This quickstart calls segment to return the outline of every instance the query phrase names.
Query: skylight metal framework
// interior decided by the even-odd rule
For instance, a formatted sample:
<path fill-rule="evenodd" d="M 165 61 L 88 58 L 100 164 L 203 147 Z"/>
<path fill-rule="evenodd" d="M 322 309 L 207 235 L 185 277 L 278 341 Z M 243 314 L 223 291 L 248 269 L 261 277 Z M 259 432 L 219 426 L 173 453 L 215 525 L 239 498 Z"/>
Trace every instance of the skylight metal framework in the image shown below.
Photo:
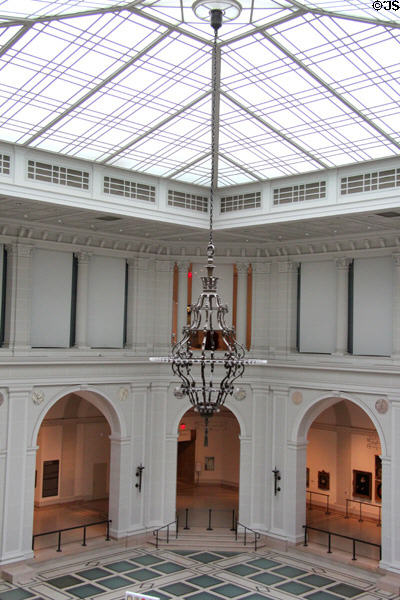
<path fill-rule="evenodd" d="M 210 104 L 209 77 L 212 45 L 210 29 L 191 11 L 192 0 L 122 0 L 113 4 L 104 0 L 0 0 L 0 140 L 201 185 L 209 185 Z M 241 16 L 224 26 L 219 43 L 221 111 L 219 117 L 219 187 L 223 187 L 399 155 L 400 143 L 400 64 L 400 11 L 374 10 L 370 0 L 243 0 Z"/>

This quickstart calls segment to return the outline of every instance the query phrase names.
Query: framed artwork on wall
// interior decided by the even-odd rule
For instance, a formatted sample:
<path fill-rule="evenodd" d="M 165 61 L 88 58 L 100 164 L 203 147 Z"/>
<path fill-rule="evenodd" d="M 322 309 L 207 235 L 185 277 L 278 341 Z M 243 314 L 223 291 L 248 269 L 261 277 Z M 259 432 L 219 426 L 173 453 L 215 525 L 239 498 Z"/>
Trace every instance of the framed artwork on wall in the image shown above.
<path fill-rule="evenodd" d="M 372 473 L 357 470 L 353 470 L 353 496 L 364 498 L 371 499 L 372 495 Z"/>
<path fill-rule="evenodd" d="M 215 469 L 215 464 L 214 457 L 205 457 L 205 471 L 214 471 Z"/>
<path fill-rule="evenodd" d="M 307 466 L 306 471 L 306 485 L 307 489 L 309 487 L 310 479 L 310 470 Z"/>
<path fill-rule="evenodd" d="M 318 488 L 324 490 L 329 490 L 330 488 L 330 476 L 329 472 L 325 472 L 323 469 L 322 471 L 318 471 Z"/>
<path fill-rule="evenodd" d="M 375 482 L 375 501 L 380 503 L 382 499 L 382 485 L 381 481 L 377 480 Z"/>
<path fill-rule="evenodd" d="M 379 455 L 375 455 L 375 478 L 379 480 L 383 479 L 382 478 L 382 461 L 380 456 Z"/>

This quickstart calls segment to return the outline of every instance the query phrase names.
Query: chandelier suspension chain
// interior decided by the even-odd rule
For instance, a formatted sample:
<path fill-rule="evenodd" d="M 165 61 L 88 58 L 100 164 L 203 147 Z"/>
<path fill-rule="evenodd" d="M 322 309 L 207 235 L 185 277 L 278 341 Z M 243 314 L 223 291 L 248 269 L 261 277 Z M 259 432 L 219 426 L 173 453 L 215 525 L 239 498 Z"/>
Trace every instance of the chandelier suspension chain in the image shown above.
<path fill-rule="evenodd" d="M 213 239 L 213 219 L 214 197 L 217 186 L 216 175 L 216 163 L 217 159 L 216 152 L 216 123 L 217 101 L 217 47 L 218 29 L 215 27 L 214 34 L 214 38 L 212 50 L 212 98 L 211 121 L 211 176 L 210 199 L 210 203 L 209 212 L 210 216 L 209 233 L 209 242 L 210 248 L 214 248 Z"/>

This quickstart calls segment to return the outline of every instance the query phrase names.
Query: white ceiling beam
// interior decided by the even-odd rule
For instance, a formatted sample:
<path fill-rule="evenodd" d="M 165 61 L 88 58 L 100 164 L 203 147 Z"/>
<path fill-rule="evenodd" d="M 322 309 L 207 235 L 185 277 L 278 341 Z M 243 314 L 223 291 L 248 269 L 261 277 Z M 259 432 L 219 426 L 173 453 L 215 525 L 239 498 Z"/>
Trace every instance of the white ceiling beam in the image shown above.
<path fill-rule="evenodd" d="M 8 41 L 8 42 L 3 45 L 0 50 L 0 56 L 3 56 L 18 40 L 22 38 L 25 34 L 31 27 L 31 25 L 25 25 L 16 32 Z"/>
<path fill-rule="evenodd" d="M 12 26 L 26 24 L 33 25 L 37 23 L 44 23 L 54 21 L 59 21 L 74 18 L 95 15 L 99 14 L 116 13 L 126 10 L 129 10 L 142 1 L 143 0 L 136 0 L 126 5 L 116 5 L 109 7 L 63 14 L 42 16 L 30 18 L 13 18 L 11 17 L 4 21 L 0 21 L 0 28 L 6 28 Z M 7 19 L 3 14 L 0 19 Z"/>
<path fill-rule="evenodd" d="M 272 125 L 266 122 L 263 118 L 259 116 L 251 110 L 241 103 L 222 90 L 221 89 L 221 94 L 225 97 L 232 103 L 238 107 L 249 115 L 255 120 L 284 140 L 288 143 L 293 146 L 299 151 L 307 156 L 312 160 L 317 163 L 324 168 L 328 168 L 328 166 L 322 161 L 289 137 L 281 131 Z"/>
<path fill-rule="evenodd" d="M 40 137 L 47 131 L 70 114 L 83 103 L 127 69 L 164 39 L 169 36 L 172 30 L 167 30 L 158 37 L 145 48 L 117 69 L 106 78 L 99 83 L 90 90 L 65 110 L 52 120 L 39 131 L 30 137 L 23 145 L 28 146 L 33 143 L 36 139 Z"/>
<path fill-rule="evenodd" d="M 219 155 L 222 158 L 226 161 L 230 163 L 254 179 L 260 182 L 264 181 L 262 178 L 257 175 L 252 171 L 246 168 L 246 167 L 239 163 L 234 160 L 223 153 L 220 152 Z"/>
<path fill-rule="evenodd" d="M 140 16 L 145 19 L 149 20 L 160 25 L 170 28 L 171 26 L 175 32 L 176 31 L 183 35 L 200 42 L 205 45 L 212 46 L 212 41 L 195 34 L 187 30 L 182 28 L 178 25 L 171 25 L 171 23 L 160 18 L 155 16 L 135 7 L 130 9 L 131 12 Z"/>
<path fill-rule="evenodd" d="M 104 159 L 99 163 L 105 164 L 131 147 L 168 123 L 186 111 L 211 94 L 211 91 L 207 91 L 186 105 L 182 107 L 177 111 L 161 121 L 142 134 L 140 135 L 130 142 L 121 147 L 121 148 Z"/>
<path fill-rule="evenodd" d="M 218 46 L 223 47 L 231 44 L 237 41 L 244 39 L 248 37 L 253 37 L 257 33 L 261 32 L 274 27 L 281 24 L 294 19 L 305 14 L 306 10 L 298 10 L 289 15 L 286 15 L 275 20 L 265 25 L 255 27 L 251 30 L 238 35 L 231 38 L 227 40 L 219 42 Z"/>
<path fill-rule="evenodd" d="M 282 44 L 273 38 L 270 34 L 263 32 L 262 35 L 283 53 L 288 57 L 319 84 L 323 87 L 350 110 L 393 145 L 400 150 L 400 143 L 398 142 L 367 116 L 349 101 L 336 91 L 331 85 L 326 82 L 311 69 L 308 67 Z"/>
<path fill-rule="evenodd" d="M 182 172 L 186 171 L 187 170 L 196 164 L 209 157 L 211 153 L 209 150 L 207 153 L 203 154 L 199 157 L 189 163 L 186 164 L 181 167 L 170 174 L 169 173 L 168 178 L 173 178 L 175 177 Z"/>

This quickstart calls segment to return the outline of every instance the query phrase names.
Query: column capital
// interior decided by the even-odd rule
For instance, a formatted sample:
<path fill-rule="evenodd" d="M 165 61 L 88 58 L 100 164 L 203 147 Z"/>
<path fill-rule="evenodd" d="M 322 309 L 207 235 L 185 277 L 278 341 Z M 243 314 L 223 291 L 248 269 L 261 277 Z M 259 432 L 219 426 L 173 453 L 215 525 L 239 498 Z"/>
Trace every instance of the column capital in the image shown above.
<path fill-rule="evenodd" d="M 156 271 L 159 272 L 172 272 L 174 263 L 169 260 L 156 260 Z"/>
<path fill-rule="evenodd" d="M 190 261 L 177 261 L 176 263 L 179 273 L 187 273 L 190 265 Z"/>
<path fill-rule="evenodd" d="M 348 270 L 349 266 L 351 263 L 352 259 L 350 258 L 345 257 L 335 258 L 335 265 L 337 270 Z"/>
<path fill-rule="evenodd" d="M 74 252 L 74 254 L 78 260 L 78 265 L 84 264 L 88 264 L 92 255 L 92 253 L 85 251 L 78 250 Z"/>
<path fill-rule="evenodd" d="M 10 243 L 5 245 L 6 250 L 9 254 L 21 257 L 25 257 L 29 258 L 32 254 L 34 246 L 30 244 L 22 244 L 18 242 L 14 243 Z"/>
<path fill-rule="evenodd" d="M 288 260 L 286 261 L 282 261 L 278 263 L 278 272 L 281 273 L 291 273 L 295 272 L 298 268 L 299 267 L 299 263 L 295 261 Z"/>
<path fill-rule="evenodd" d="M 257 275 L 262 274 L 270 274 L 271 272 L 271 264 L 273 264 L 270 261 L 266 262 L 259 262 L 253 263 L 252 267 L 253 269 L 253 274 Z"/>
<path fill-rule="evenodd" d="M 236 265 L 238 275 L 247 275 L 249 266 L 251 264 L 248 262 L 237 262 Z"/>
<path fill-rule="evenodd" d="M 394 262 L 396 267 L 400 267 L 400 253 L 393 253 L 392 256 Z"/>

